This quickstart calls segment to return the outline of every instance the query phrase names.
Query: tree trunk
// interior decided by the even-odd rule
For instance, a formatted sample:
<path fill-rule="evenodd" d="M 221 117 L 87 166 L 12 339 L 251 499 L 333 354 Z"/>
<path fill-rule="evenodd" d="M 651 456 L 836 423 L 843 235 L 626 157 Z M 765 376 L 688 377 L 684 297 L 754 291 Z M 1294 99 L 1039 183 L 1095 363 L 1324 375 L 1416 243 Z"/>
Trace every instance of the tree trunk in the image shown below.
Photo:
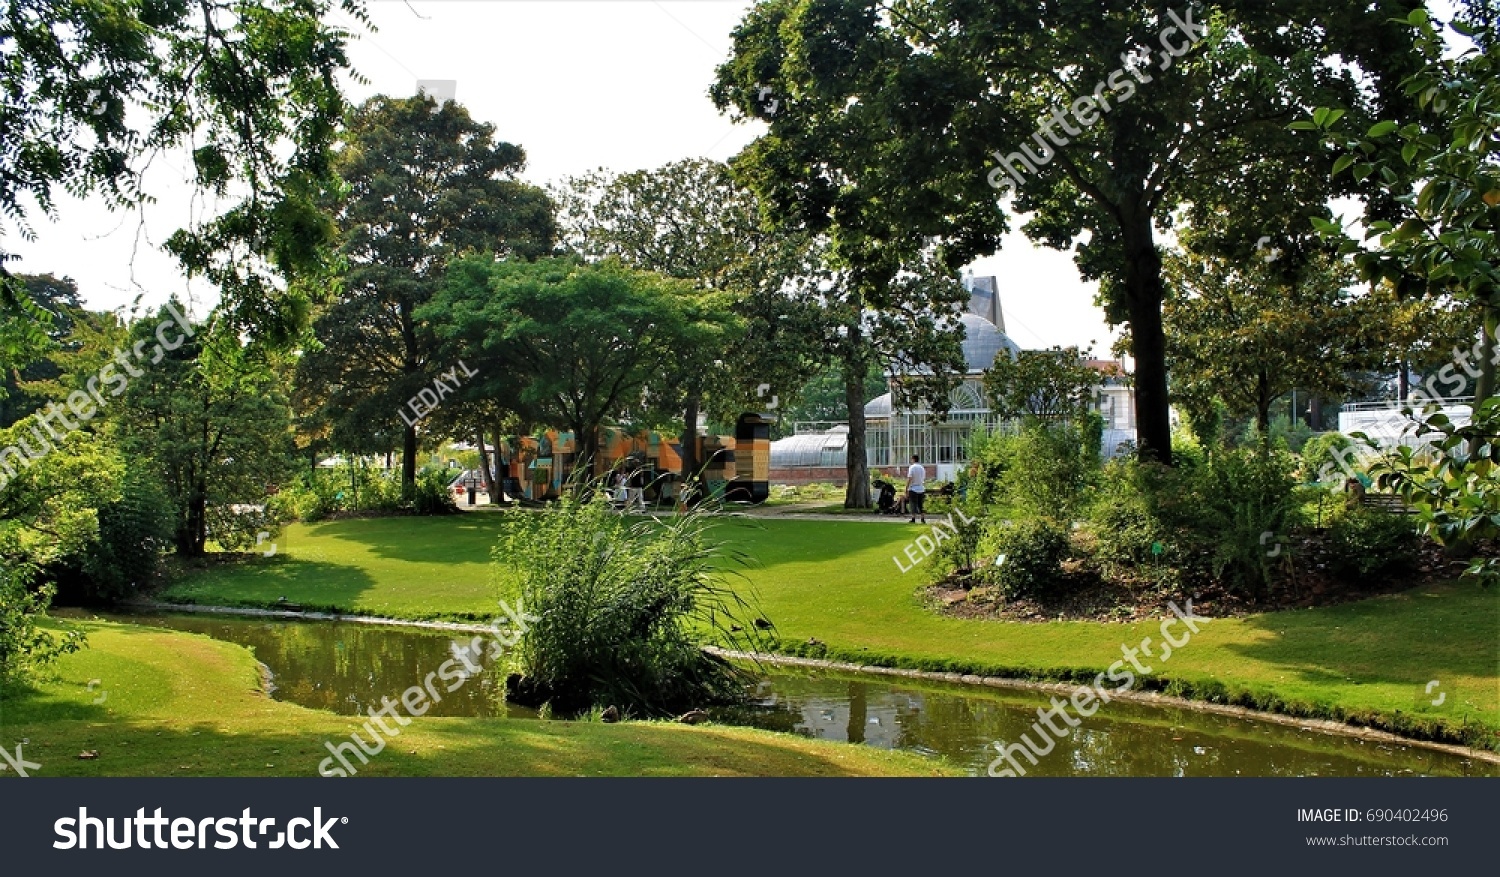
<path fill-rule="evenodd" d="M 1476 383 L 1475 394 L 1475 405 L 1496 394 L 1496 366 L 1495 361 L 1496 333 L 1500 328 L 1500 308 L 1487 304 L 1482 311 L 1483 336 L 1481 346 L 1480 374 Z"/>
<path fill-rule="evenodd" d="M 1154 241 L 1150 214 L 1138 213 L 1121 224 L 1126 260 L 1125 293 L 1131 336 L 1132 353 L 1135 359 L 1135 392 L 1137 443 L 1141 459 L 1172 465 L 1171 434 L 1162 307 L 1164 295 L 1161 258 Z"/>
<path fill-rule="evenodd" d="M 1275 399 L 1269 397 L 1269 382 L 1267 377 L 1263 372 L 1258 380 L 1256 423 L 1262 447 L 1269 447 L 1270 441 L 1270 409 Z"/>
<path fill-rule="evenodd" d="M 848 509 L 871 509 L 871 488 L 866 449 L 866 430 L 864 388 L 867 370 L 865 361 L 859 351 L 862 335 L 857 324 L 849 328 L 850 352 L 846 355 L 843 367 L 848 424 L 846 471 L 848 480 L 844 507 Z"/>
<path fill-rule="evenodd" d="M 597 423 L 574 423 L 569 425 L 573 432 L 575 448 L 571 467 L 566 480 L 575 482 L 579 491 L 583 490 L 596 474 L 594 470 L 596 465 L 597 451 L 601 426 Z M 554 460 L 559 456 L 554 449 Z"/>
<path fill-rule="evenodd" d="M 1323 431 L 1323 417 L 1321 405 L 1321 397 L 1316 394 L 1312 394 L 1309 401 L 1308 423 L 1309 427 L 1316 431 Z"/>
<path fill-rule="evenodd" d="M 1409 363 L 1406 357 L 1403 356 L 1399 363 L 1398 388 L 1398 401 L 1404 402 L 1407 398 L 1410 391 L 1409 378 Z"/>
<path fill-rule="evenodd" d="M 476 430 L 477 445 L 479 453 L 481 477 L 485 491 L 491 498 L 492 503 L 498 499 L 487 455 L 483 429 L 479 426 Z"/>
<path fill-rule="evenodd" d="M 1472 415 L 1477 415 L 1480 404 L 1496 393 L 1496 334 L 1500 329 L 1500 308 L 1488 304 L 1483 307 L 1482 315 L 1483 336 L 1481 340 L 1481 351 L 1480 374 L 1477 380 L 1471 409 Z M 1487 439 L 1476 435 L 1470 442 L 1469 453 L 1477 455 Z"/>
<path fill-rule="evenodd" d="M 191 557 L 200 557 L 206 552 L 206 485 L 195 485 L 188 502 L 187 517 L 182 530 L 178 532 L 177 545 L 179 553 Z"/>
<path fill-rule="evenodd" d="M 403 296 L 398 299 L 398 306 L 403 348 L 403 357 L 402 368 L 405 375 L 410 376 L 418 373 L 421 369 L 418 343 L 413 312 L 416 306 Z M 404 499 L 411 500 L 415 498 L 415 483 L 417 444 L 417 437 L 414 425 L 408 423 L 404 429 L 402 483 L 402 494 Z"/>
<path fill-rule="evenodd" d="M 414 491 L 417 455 L 417 435 L 414 426 L 408 425 L 403 429 L 403 451 L 402 484 L 403 497 L 409 499 L 414 496 Z"/>
<path fill-rule="evenodd" d="M 503 459 L 501 449 L 505 446 L 500 426 L 496 423 L 493 434 L 493 445 L 495 453 L 495 478 L 500 496 L 504 498 L 506 481 L 509 476 L 508 460 Z"/>
<path fill-rule="evenodd" d="M 701 404 L 701 395 L 693 392 L 687 399 L 683 420 L 683 433 L 681 439 L 682 482 L 686 483 L 695 476 L 700 465 L 696 454 L 697 426 Z"/>

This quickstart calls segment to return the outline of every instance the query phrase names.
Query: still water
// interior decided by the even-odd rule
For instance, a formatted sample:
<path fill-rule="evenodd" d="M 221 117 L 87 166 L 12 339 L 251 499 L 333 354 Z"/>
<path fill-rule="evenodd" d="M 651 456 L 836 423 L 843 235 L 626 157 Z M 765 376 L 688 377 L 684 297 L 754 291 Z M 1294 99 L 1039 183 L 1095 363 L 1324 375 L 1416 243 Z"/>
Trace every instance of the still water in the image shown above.
<path fill-rule="evenodd" d="M 1034 766 L 1023 760 L 1028 776 L 1305 776 L 1500 775 L 1499 765 L 1409 746 L 1380 743 L 1238 718 L 1115 701 L 1102 707 Z M 982 775 L 995 756 L 994 741 L 1016 742 L 1048 704 L 1048 695 L 866 675 L 769 668 L 748 707 L 716 713 L 716 720 L 856 744 L 935 755 Z M 362 714 L 386 697 L 395 698 L 468 646 L 475 634 L 367 624 L 180 614 L 106 615 L 107 620 L 149 625 L 202 634 L 250 648 L 272 673 L 273 698 L 344 715 Z M 483 669 L 432 707 L 428 715 L 491 717 L 500 720 L 536 720 L 535 711 L 503 703 L 503 680 L 486 655 L 470 658 Z"/>

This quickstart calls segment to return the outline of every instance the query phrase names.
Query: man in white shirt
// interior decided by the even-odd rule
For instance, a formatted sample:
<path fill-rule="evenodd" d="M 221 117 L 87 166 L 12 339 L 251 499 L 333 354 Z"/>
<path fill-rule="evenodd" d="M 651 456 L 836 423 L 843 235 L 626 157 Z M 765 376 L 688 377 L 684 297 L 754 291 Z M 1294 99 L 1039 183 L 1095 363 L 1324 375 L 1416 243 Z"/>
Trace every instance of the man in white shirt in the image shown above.
<path fill-rule="evenodd" d="M 925 467 L 920 463 L 918 455 L 912 455 L 911 464 L 907 472 L 906 487 L 909 512 L 913 515 L 909 523 L 917 523 L 917 515 L 921 515 L 921 522 L 925 525 Z"/>

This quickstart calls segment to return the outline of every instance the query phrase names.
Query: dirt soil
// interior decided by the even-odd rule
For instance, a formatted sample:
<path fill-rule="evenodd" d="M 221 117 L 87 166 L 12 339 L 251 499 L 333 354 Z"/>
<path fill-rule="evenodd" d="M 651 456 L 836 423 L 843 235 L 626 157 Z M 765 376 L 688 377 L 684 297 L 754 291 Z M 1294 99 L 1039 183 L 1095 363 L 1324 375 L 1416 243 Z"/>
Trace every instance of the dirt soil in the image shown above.
<path fill-rule="evenodd" d="M 1423 540 L 1411 569 L 1399 575 L 1356 578 L 1334 576 L 1329 570 L 1326 534 L 1315 532 L 1296 537 L 1280 568 L 1280 577 L 1267 593 L 1256 597 L 1234 593 L 1218 582 L 1208 582 L 1188 588 L 1171 588 L 1143 579 L 1106 579 L 1094 564 L 1076 561 L 1064 562 L 1065 583 L 1056 598 L 1045 601 L 1030 599 L 1006 600 L 997 588 L 976 584 L 968 576 L 956 574 L 923 589 L 923 596 L 934 610 L 952 617 L 1034 622 L 1063 620 L 1128 621 L 1157 617 L 1169 611 L 1167 603 L 1193 599 L 1194 610 L 1221 617 L 1287 609 L 1331 605 L 1404 590 L 1424 583 L 1453 579 L 1467 563 L 1446 555 L 1439 545 Z"/>

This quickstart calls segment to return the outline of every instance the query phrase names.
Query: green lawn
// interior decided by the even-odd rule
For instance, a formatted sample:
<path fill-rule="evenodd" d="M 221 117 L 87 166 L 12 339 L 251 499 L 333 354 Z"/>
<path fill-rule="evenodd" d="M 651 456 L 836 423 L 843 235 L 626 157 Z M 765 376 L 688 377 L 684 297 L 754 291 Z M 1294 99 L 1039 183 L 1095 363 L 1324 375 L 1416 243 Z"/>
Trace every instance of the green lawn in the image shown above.
<path fill-rule="evenodd" d="M 1213 621 L 1164 664 L 1142 658 L 1154 670 L 1147 682 L 1190 696 L 1209 697 L 1301 714 L 1340 718 L 1419 735 L 1500 747 L 1500 590 L 1447 583 L 1346 605 Z M 1159 621 L 1128 624 L 1076 622 L 1029 624 L 959 620 L 937 616 L 921 606 L 915 592 L 929 573 L 924 564 L 903 575 L 892 560 L 923 527 L 859 522 L 729 518 L 721 524 L 721 536 L 755 561 L 746 585 L 789 649 L 813 637 L 828 645 L 828 656 L 864 662 L 1055 678 L 1091 677 L 1121 657 L 1121 645 L 1159 636 Z M 490 619 L 496 598 L 487 561 L 501 518 L 492 514 L 443 519 L 395 518 L 295 526 L 281 539 L 276 557 L 192 573 L 168 591 L 168 599 L 210 604 L 270 606 L 280 597 L 309 606 L 407 618 Z"/>
<path fill-rule="evenodd" d="M 340 743 L 361 726 L 353 719 L 272 700 L 261 692 L 255 661 L 249 650 L 202 636 L 129 625 L 88 622 L 89 649 L 61 659 L 56 681 L 0 700 L 0 741 L 12 748 L 25 738 L 24 758 L 41 766 L 33 776 L 315 776 L 328 751 L 323 742 Z M 960 773 L 943 763 L 908 754 L 741 728 L 632 722 L 617 724 L 556 721 L 414 717 L 367 766 L 354 761 L 360 776 L 747 775 L 765 776 L 924 775 Z M 96 759 L 77 758 L 86 750 L 99 753 Z"/>

